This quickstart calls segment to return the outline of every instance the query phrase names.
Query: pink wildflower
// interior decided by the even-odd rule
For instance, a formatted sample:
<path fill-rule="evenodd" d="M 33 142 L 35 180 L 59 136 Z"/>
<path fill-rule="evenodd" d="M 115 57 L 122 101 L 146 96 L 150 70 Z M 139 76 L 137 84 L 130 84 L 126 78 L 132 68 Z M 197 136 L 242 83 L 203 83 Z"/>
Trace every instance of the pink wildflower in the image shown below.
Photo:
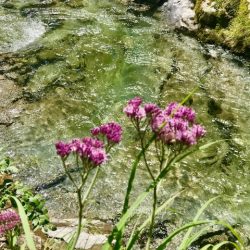
<path fill-rule="evenodd" d="M 205 130 L 202 126 L 197 124 L 192 124 L 195 120 L 195 114 L 194 110 L 188 107 L 182 106 L 177 103 L 170 103 L 165 110 L 159 110 L 152 115 L 151 124 L 152 131 L 158 134 L 158 138 L 162 140 L 165 144 L 171 144 L 177 142 L 183 143 L 188 145 L 192 145 L 196 144 L 198 139 L 205 135 Z"/>
<path fill-rule="evenodd" d="M 20 218 L 16 211 L 15 211 L 11 209 L 7 209 L 9 210 L 2 211 L 0 214 L 0 235 L 3 235 L 7 232 L 15 228 L 20 222 Z"/>
<path fill-rule="evenodd" d="M 165 111 L 167 115 L 172 116 L 176 118 L 180 118 L 185 119 L 191 122 L 194 122 L 196 116 L 195 111 L 191 108 L 184 106 L 181 105 L 175 102 L 171 102 L 166 108 Z"/>
<path fill-rule="evenodd" d="M 136 107 L 136 106 L 139 107 L 141 105 L 142 101 L 143 100 L 139 97 L 134 97 L 133 99 L 129 100 L 128 104 L 132 105 Z"/>
<path fill-rule="evenodd" d="M 198 138 L 203 137 L 206 133 L 206 131 L 203 126 L 202 126 L 198 124 L 194 124 L 192 128 L 192 132 L 196 138 Z"/>
<path fill-rule="evenodd" d="M 70 145 L 61 141 L 60 141 L 55 144 L 55 145 L 57 152 L 57 154 L 63 158 L 68 156 L 71 152 L 71 150 Z"/>
<path fill-rule="evenodd" d="M 104 124 L 99 127 L 97 127 L 91 130 L 91 132 L 93 136 L 97 136 L 97 135 L 101 134 L 105 136 L 106 136 L 107 140 L 112 143 L 119 143 L 121 140 L 122 134 L 122 130 L 121 126 L 117 123 L 113 122 L 109 122 L 111 123 Z"/>
<path fill-rule="evenodd" d="M 95 138 L 87 137 L 86 137 L 82 139 L 83 143 L 87 144 L 85 145 L 89 147 L 102 148 L 104 147 L 104 143 L 102 141 Z"/>
<path fill-rule="evenodd" d="M 133 119 L 137 119 L 140 120 L 146 116 L 146 113 L 144 108 L 140 107 L 140 106 L 142 102 L 141 98 L 137 97 L 136 97 L 132 99 L 131 99 L 128 103 L 126 107 L 125 107 L 123 111 L 125 112 L 127 116 Z"/>
<path fill-rule="evenodd" d="M 98 139 L 89 137 L 86 137 L 82 139 L 75 139 L 73 140 L 69 143 L 60 142 L 56 143 L 57 154 L 63 158 L 67 156 L 71 153 L 74 153 L 79 155 L 82 159 L 86 159 L 87 160 L 95 166 L 99 165 L 105 162 L 107 158 L 106 153 L 104 149 L 104 143 Z"/>
<path fill-rule="evenodd" d="M 107 156 L 104 149 L 100 148 L 92 148 L 90 152 L 90 157 L 89 157 L 91 161 L 94 165 L 95 166 L 97 166 L 103 163 L 107 160 Z"/>
<path fill-rule="evenodd" d="M 146 103 L 144 106 L 145 111 L 147 115 L 151 115 L 160 111 L 160 109 L 156 104 L 150 103 Z"/>
<path fill-rule="evenodd" d="M 100 132 L 100 128 L 98 127 L 91 129 L 91 132 L 93 136 L 97 136 Z"/>

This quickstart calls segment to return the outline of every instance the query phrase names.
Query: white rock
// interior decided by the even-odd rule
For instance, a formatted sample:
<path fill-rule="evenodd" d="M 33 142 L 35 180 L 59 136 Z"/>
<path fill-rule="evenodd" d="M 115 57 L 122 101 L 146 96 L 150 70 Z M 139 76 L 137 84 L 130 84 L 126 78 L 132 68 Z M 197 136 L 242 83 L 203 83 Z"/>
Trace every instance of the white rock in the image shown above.
<path fill-rule="evenodd" d="M 198 26 L 195 22 L 195 17 L 194 4 L 189 0 L 169 0 L 164 4 L 162 8 L 166 15 L 166 17 L 170 25 L 171 25 L 175 28 L 185 28 L 188 30 L 195 30 L 199 27 Z"/>
<path fill-rule="evenodd" d="M 214 8 L 215 2 L 211 2 L 208 0 L 207 0 L 203 2 L 202 1 L 201 8 L 203 11 L 204 12 L 208 13 L 212 13 L 216 12 L 216 9 Z"/>

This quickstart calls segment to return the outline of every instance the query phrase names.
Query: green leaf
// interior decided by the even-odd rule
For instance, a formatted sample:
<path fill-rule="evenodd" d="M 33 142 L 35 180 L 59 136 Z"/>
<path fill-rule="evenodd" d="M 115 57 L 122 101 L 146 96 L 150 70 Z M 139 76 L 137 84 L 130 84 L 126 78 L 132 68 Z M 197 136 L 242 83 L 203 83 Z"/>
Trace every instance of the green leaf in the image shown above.
<path fill-rule="evenodd" d="M 206 245 L 199 250 L 208 250 L 210 247 L 214 247 L 213 246 L 212 244 L 208 244 Z"/>
<path fill-rule="evenodd" d="M 39 199 L 41 198 L 36 195 L 32 197 L 29 197 L 29 202 L 34 203 L 37 207 L 39 205 L 40 201 Z"/>
<path fill-rule="evenodd" d="M 109 237 L 108 242 L 104 245 L 102 249 L 105 250 L 110 249 L 110 247 L 115 236 L 119 236 L 116 239 L 116 240 L 120 238 L 121 238 L 121 232 L 123 229 L 128 220 L 133 214 L 135 210 L 142 202 L 148 195 L 151 188 L 148 188 L 147 190 L 139 195 L 136 200 L 130 207 L 127 211 L 121 218 L 120 220 L 116 225 L 111 234 Z"/>
<path fill-rule="evenodd" d="M 74 246 L 73 245 L 76 239 L 77 235 L 77 231 L 76 229 L 72 236 L 67 246 L 67 250 L 73 250 L 74 248 Z"/>
<path fill-rule="evenodd" d="M 244 249 L 244 244 L 242 240 L 238 234 L 232 227 L 232 226 L 227 223 L 223 221 L 210 221 L 210 226 L 215 225 L 220 225 L 229 229 L 231 233 L 235 236 L 239 243 L 239 244 L 229 241 L 224 241 L 216 245 L 215 245 L 213 249 L 217 250 L 218 249 L 222 246 L 226 244 L 237 245 L 236 249 L 239 250 L 237 249 L 241 250 Z M 207 227 L 205 227 L 193 237 L 190 238 L 190 237 L 186 239 L 185 244 L 182 245 L 177 249 L 182 250 L 186 250 L 194 240 L 200 236 L 204 230 L 207 230 Z M 207 245 L 206 245 L 203 250 L 205 250 L 212 246 L 211 244 Z M 199 214 L 198 212 L 196 218 L 198 218 Z M 207 203 L 210 202 L 209 200 Z M 187 235 L 186 233 L 185 237 Z M 217 198 L 219 197 L 214 197 Z M 201 213 L 201 210 L 200 211 Z"/>
<path fill-rule="evenodd" d="M 230 241 L 225 241 L 221 242 L 215 245 L 212 249 L 213 250 L 217 250 L 221 247 L 225 245 L 229 245 L 227 244 L 233 245 L 236 249 L 237 250 L 241 250 L 241 249 L 238 244 L 235 243 Z"/>
<path fill-rule="evenodd" d="M 191 97 L 192 97 L 194 93 L 198 90 L 199 86 L 196 87 L 182 100 L 180 104 L 181 105 L 185 104 L 190 98 Z"/>
<path fill-rule="evenodd" d="M 204 150 L 210 147 L 211 146 L 221 142 L 224 142 L 226 140 L 215 140 L 217 141 L 210 142 L 204 145 L 198 147 L 198 150 Z"/>
<path fill-rule="evenodd" d="M 206 144 L 200 147 L 197 147 L 194 149 L 179 155 L 173 159 L 167 165 L 158 176 L 155 181 L 150 184 L 146 190 L 138 196 L 135 202 L 131 205 L 129 209 L 128 210 L 129 199 L 129 195 L 132 189 L 133 182 L 135 175 L 136 170 L 140 159 L 142 157 L 143 151 L 141 151 L 137 157 L 137 158 L 133 165 L 130 177 L 128 186 L 125 200 L 123 210 L 123 215 L 113 230 L 108 239 L 108 242 L 104 245 L 103 250 L 111 249 L 110 248 L 110 247 L 112 243 L 116 236 L 116 241 L 120 241 L 121 238 L 123 234 L 122 232 L 128 220 L 133 214 L 134 212 L 148 195 L 151 189 L 163 178 L 164 178 L 170 169 L 172 167 L 178 162 L 182 160 L 189 155 L 199 150 L 202 150 L 207 148 L 221 141 L 220 139 L 220 141 L 216 141 L 211 143 Z M 147 145 L 149 146 L 153 141 L 155 138 L 152 137 L 150 141 Z"/>
<path fill-rule="evenodd" d="M 195 217 L 194 218 L 193 222 L 196 222 L 204 211 L 212 202 L 220 197 L 221 196 L 216 196 L 218 197 L 215 197 L 207 201 L 198 211 Z M 187 248 L 189 243 L 189 238 L 193 230 L 192 226 L 187 232 L 184 237 L 182 242 L 178 249 L 178 250 L 182 250 Z"/>
<path fill-rule="evenodd" d="M 25 250 L 26 248 L 26 244 L 25 243 L 20 246 L 20 250 Z"/>
<path fill-rule="evenodd" d="M 187 239 L 186 246 L 189 246 L 200 237 L 206 232 L 207 232 L 210 227 L 212 226 L 210 225 L 203 227 L 202 229 L 193 236 L 191 237 L 188 238 L 190 239 Z"/>
<path fill-rule="evenodd" d="M 150 216 L 137 230 L 136 229 L 133 236 L 132 234 L 127 244 L 127 250 L 131 250 L 134 244 L 138 238 L 139 236 L 145 229 L 150 222 L 151 220 Z M 178 196 L 179 196 L 182 191 L 176 193 L 170 198 L 166 201 L 156 210 L 155 215 L 157 215 L 164 209 L 168 206 L 169 206 L 172 201 Z"/>
<path fill-rule="evenodd" d="M 24 231 L 27 244 L 28 248 L 31 250 L 36 250 L 36 249 L 32 236 L 31 231 L 29 225 L 28 219 L 25 212 L 23 205 L 21 203 L 16 197 L 12 196 L 11 197 L 15 202 L 17 204 L 19 215 L 21 219 L 22 224 Z"/>
<path fill-rule="evenodd" d="M 236 238 L 243 248 L 244 244 L 243 241 L 239 235 L 231 225 L 223 221 L 216 221 L 216 224 L 221 225 L 228 228 L 230 231 Z"/>
<path fill-rule="evenodd" d="M 126 243 L 126 247 L 127 245 L 126 250 L 130 250 L 131 248 L 130 249 L 130 244 L 132 245 L 131 247 L 133 246 L 135 241 L 132 239 L 137 239 L 138 237 L 138 229 L 137 231 L 138 224 L 142 216 L 140 215 L 142 214 L 140 214 L 136 221 L 136 222 L 130 235 L 130 237 L 127 244 Z"/>
<path fill-rule="evenodd" d="M 145 198 L 148 194 L 149 190 L 141 194 L 133 204 L 131 208 L 129 208 L 129 200 L 133 185 L 138 164 L 139 163 L 141 158 L 145 152 L 153 142 L 156 138 L 156 134 L 154 134 L 150 139 L 144 149 L 141 150 L 137 156 L 132 166 L 126 192 L 122 213 L 122 217 L 110 235 L 108 239 L 108 241 L 103 247 L 103 249 L 109 249 L 115 237 L 116 237 L 116 244 L 115 249 L 119 249 L 119 247 L 120 241 L 123 235 L 123 231 L 128 219 L 132 216 L 133 212 L 140 204 Z"/>
<path fill-rule="evenodd" d="M 128 183 L 125 199 L 123 209 L 122 214 L 125 214 L 129 206 L 129 198 L 133 185 L 133 183 L 138 164 L 141 158 L 145 152 L 153 142 L 156 138 L 156 134 L 154 134 L 150 139 L 145 148 L 140 151 L 135 160 L 132 166 L 132 167 Z"/>
<path fill-rule="evenodd" d="M 12 243 L 14 247 L 16 245 L 18 237 L 16 236 L 18 235 L 13 235 L 13 240 L 12 238 L 13 243 Z"/>
<path fill-rule="evenodd" d="M 186 224 L 183 226 L 177 229 L 173 232 L 166 238 L 164 240 L 160 246 L 158 246 L 156 250 L 165 250 L 167 245 L 169 244 L 174 237 L 183 231 L 184 231 L 189 228 L 193 228 L 193 227 L 205 224 L 208 224 L 212 222 L 210 221 L 195 221 L 197 222 L 193 222 Z M 182 250 L 184 250 L 183 248 Z"/>

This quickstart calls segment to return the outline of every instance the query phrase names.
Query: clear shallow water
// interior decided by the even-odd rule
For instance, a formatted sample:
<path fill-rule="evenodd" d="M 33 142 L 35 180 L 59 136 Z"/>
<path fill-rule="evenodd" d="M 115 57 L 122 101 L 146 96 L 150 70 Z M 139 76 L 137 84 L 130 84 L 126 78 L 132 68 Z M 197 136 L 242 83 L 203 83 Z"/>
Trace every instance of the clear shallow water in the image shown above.
<path fill-rule="evenodd" d="M 147 101 L 156 102 L 163 106 L 172 100 L 181 101 L 196 85 L 202 85 L 193 97 L 193 107 L 197 110 L 199 119 L 207 128 L 208 134 L 204 142 L 221 139 L 226 140 L 206 151 L 188 159 L 171 173 L 163 184 L 161 192 L 162 197 L 168 197 L 173 192 L 183 187 L 187 190 L 173 206 L 186 218 L 191 218 L 198 207 L 211 197 L 222 194 L 229 196 L 221 199 L 210 209 L 210 213 L 217 217 L 227 219 L 233 224 L 239 222 L 248 225 L 250 208 L 249 199 L 249 143 L 250 135 L 248 131 L 250 115 L 249 107 L 250 85 L 249 63 L 213 46 L 203 46 L 194 39 L 173 33 L 158 12 L 152 17 L 137 13 L 113 1 L 86 1 L 85 7 L 72 8 L 63 4 L 40 7 L 36 5 L 14 10 L 1 7 L 2 16 L 0 22 L 7 22 L 9 15 L 14 15 L 13 24 L 0 32 L 6 33 L 11 30 L 17 38 L 9 37 L 7 42 L 0 41 L 0 52 L 17 51 L 4 61 L 5 67 L 12 66 L 7 74 L 11 72 L 22 87 L 26 103 L 22 115 L 11 126 L 1 128 L 1 143 L 14 158 L 21 171 L 18 176 L 33 187 L 56 177 L 61 170 L 59 159 L 55 156 L 54 142 L 60 139 L 68 139 L 86 136 L 91 127 L 110 120 L 120 122 L 126 129 L 123 142 L 112 155 L 109 164 L 103 169 L 87 208 L 86 215 L 90 217 L 113 218 L 120 210 L 129 172 L 137 141 L 129 124 L 122 112 L 123 107 L 128 99 L 138 95 Z M 75 205 L 69 182 L 65 181 L 57 187 L 43 191 L 52 216 L 69 216 L 75 214 Z M 135 190 L 136 194 L 145 187 L 148 182 L 147 175 L 142 166 L 138 171 Z M 40 23 L 34 26 L 30 25 L 32 39 L 19 33 L 21 29 L 27 30 L 25 22 Z M 17 46 L 23 38 L 27 38 L 21 47 Z M 147 211 L 146 201 L 140 212 Z"/>

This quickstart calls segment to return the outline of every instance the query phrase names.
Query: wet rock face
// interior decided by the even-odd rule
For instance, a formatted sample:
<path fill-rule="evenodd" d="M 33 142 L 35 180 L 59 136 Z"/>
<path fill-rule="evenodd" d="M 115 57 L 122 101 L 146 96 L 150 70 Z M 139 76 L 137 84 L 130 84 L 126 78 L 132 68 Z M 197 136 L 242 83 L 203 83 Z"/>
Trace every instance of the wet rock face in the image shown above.
<path fill-rule="evenodd" d="M 173 28 L 182 29 L 186 31 L 193 31 L 197 29 L 198 27 L 196 23 L 195 22 L 195 17 L 194 4 L 189 0 L 169 0 L 164 4 L 162 9 L 165 14 L 167 19 L 169 22 L 173 27 Z"/>

